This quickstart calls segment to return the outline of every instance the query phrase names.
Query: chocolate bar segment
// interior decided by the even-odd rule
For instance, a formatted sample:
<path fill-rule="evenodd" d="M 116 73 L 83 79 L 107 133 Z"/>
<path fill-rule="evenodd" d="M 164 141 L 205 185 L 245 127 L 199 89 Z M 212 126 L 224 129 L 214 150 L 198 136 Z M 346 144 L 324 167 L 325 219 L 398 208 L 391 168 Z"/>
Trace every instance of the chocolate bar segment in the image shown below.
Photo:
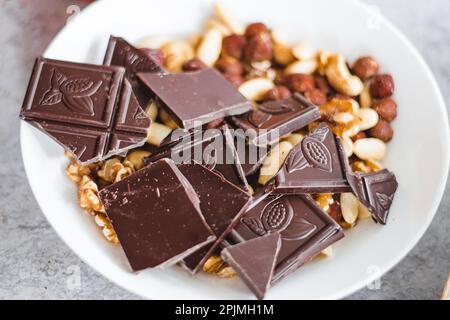
<path fill-rule="evenodd" d="M 116 154 L 120 154 L 129 149 L 143 145 L 146 141 L 147 130 L 151 121 L 140 107 L 131 89 L 130 83 L 124 79 L 124 69 L 120 67 L 91 65 L 47 59 L 40 57 L 36 61 L 20 115 L 20 117 L 43 131 L 60 144 L 75 155 L 79 162 L 83 164 L 99 161 Z"/>
<path fill-rule="evenodd" d="M 245 134 L 250 138 L 250 142 L 254 144 L 269 144 L 283 136 L 304 127 L 310 123 L 320 118 L 319 108 L 300 94 L 295 93 L 292 97 L 284 100 L 267 101 L 267 102 L 257 105 L 256 109 L 244 115 L 233 117 L 232 121 L 237 127 L 245 130 Z"/>
<path fill-rule="evenodd" d="M 110 36 L 108 45 L 103 64 L 106 65 L 121 66 L 125 68 L 126 76 L 133 88 L 133 90 L 142 108 L 145 108 L 151 97 L 149 90 L 143 86 L 137 78 L 136 74 L 139 72 L 156 72 L 154 73 L 166 72 L 164 68 L 152 56 L 152 55 L 131 45 L 121 37 Z"/>
<path fill-rule="evenodd" d="M 198 124 L 199 126 L 224 117 L 245 113 L 251 109 L 252 104 L 218 72 L 211 68 L 195 72 L 171 74 L 138 73 L 139 78 L 158 98 L 159 106 L 168 112 L 179 126 L 188 130 L 193 128 Z"/>
<path fill-rule="evenodd" d="M 386 225 L 390 209 L 398 186 L 395 175 L 391 172 L 385 169 L 377 172 L 365 174 L 363 173 L 349 173 L 347 176 L 353 191 L 361 203 L 365 205 L 372 214 L 373 219 L 377 222 Z"/>
<path fill-rule="evenodd" d="M 334 220 L 321 210 L 309 195 L 276 195 L 264 193 L 256 197 L 246 211 L 239 222 L 223 243 L 224 247 L 240 243 L 275 232 L 280 233 L 282 242 L 272 282 L 275 283 L 312 259 L 324 249 L 341 239 L 344 235 L 342 229 Z"/>
<path fill-rule="evenodd" d="M 303 139 L 301 143 L 294 147 L 288 156 L 284 164 L 275 179 L 275 188 L 274 193 L 281 194 L 300 194 L 323 193 L 338 193 L 352 191 L 346 177 L 346 173 L 348 169 L 347 159 L 344 152 L 339 138 L 335 137 L 328 125 L 322 123 L 316 129 Z"/>
<path fill-rule="evenodd" d="M 227 127 L 220 129 L 212 129 L 205 131 L 195 130 L 189 136 L 185 136 L 181 141 L 162 150 L 158 153 L 150 156 L 144 159 L 144 163 L 148 164 L 162 158 L 171 158 L 177 164 L 190 164 L 195 163 L 204 165 L 211 170 L 220 175 L 230 182 L 238 186 L 244 190 L 248 190 L 248 184 L 235 150 L 233 143 L 233 139 Z"/>
<path fill-rule="evenodd" d="M 214 234 L 206 222 L 200 210 L 200 202 L 193 188 L 171 160 L 163 159 L 98 192 L 130 264 L 134 271 L 150 268 L 173 265 L 192 253 L 215 240 Z"/>
<path fill-rule="evenodd" d="M 203 248 L 184 259 L 183 263 L 186 268 L 193 273 L 198 272 L 207 260 L 216 249 L 236 223 L 245 210 L 250 200 L 250 195 L 221 176 L 202 165 L 196 164 L 182 164 L 177 167 L 190 183 L 197 194 L 199 198 L 201 211 L 206 221 L 211 228 L 217 238 L 216 242 Z"/>
<path fill-rule="evenodd" d="M 261 237 L 257 238 L 231 246 L 224 249 L 221 254 L 222 259 L 230 265 L 258 298 L 263 299 L 267 290 L 270 286 L 277 260 L 281 245 L 281 238 L 278 232 L 274 232 Z"/>

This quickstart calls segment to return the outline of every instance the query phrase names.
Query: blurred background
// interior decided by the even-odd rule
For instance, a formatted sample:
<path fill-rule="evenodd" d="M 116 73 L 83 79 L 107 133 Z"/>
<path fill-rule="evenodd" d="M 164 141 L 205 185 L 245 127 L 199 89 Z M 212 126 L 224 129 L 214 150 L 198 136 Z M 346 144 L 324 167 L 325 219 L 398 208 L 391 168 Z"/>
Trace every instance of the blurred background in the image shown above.
<path fill-rule="evenodd" d="M 41 55 L 51 40 L 70 18 L 90 2 L 70 0 L 0 0 L 0 78 L 0 98 L 1 104 L 0 127 L 0 154 L 2 162 L 0 166 L 0 253 L 0 299 L 134 299 L 138 298 L 111 283 L 82 262 L 59 238 L 45 219 L 32 195 L 26 179 L 19 148 L 19 123 L 18 114 L 35 57 Z M 447 184 L 446 195 L 431 226 L 420 242 L 408 256 L 381 279 L 381 288 L 377 290 L 364 289 L 347 298 L 352 299 L 439 299 L 450 267 L 450 189 Z M 436 77 L 444 96 L 447 106 L 450 106 L 450 18 L 450 0 L 364 0 L 394 23 L 409 38 L 424 57 Z M 402 106 L 403 110 L 407 111 L 407 106 Z"/>

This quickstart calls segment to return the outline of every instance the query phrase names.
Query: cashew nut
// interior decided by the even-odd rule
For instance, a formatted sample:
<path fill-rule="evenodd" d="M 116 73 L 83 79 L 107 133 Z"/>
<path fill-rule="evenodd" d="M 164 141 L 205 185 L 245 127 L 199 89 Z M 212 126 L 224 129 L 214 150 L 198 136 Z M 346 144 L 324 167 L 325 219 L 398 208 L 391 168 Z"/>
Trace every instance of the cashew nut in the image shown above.
<path fill-rule="evenodd" d="M 285 70 L 285 74 L 287 75 L 292 74 L 311 74 L 315 72 L 317 70 L 318 66 L 317 60 L 313 59 L 309 59 L 311 60 L 307 60 L 297 61 L 295 62 L 290 64 Z"/>
<path fill-rule="evenodd" d="M 316 51 L 312 45 L 308 43 L 304 42 L 305 43 L 300 43 L 292 47 L 292 52 L 295 58 L 299 60 L 310 60 L 315 59 L 316 55 Z"/>
<path fill-rule="evenodd" d="M 387 149 L 386 145 L 382 140 L 375 138 L 366 138 L 357 140 L 354 144 L 354 152 L 360 159 L 365 160 L 383 160 L 386 154 L 386 149 Z"/>
<path fill-rule="evenodd" d="M 350 225 L 354 225 L 358 217 L 358 212 L 359 202 L 355 196 L 351 193 L 342 193 L 340 196 L 340 201 L 343 219 Z"/>
<path fill-rule="evenodd" d="M 283 164 L 286 158 L 293 147 L 292 144 L 286 141 L 282 141 L 273 147 L 263 163 L 258 181 L 261 185 L 265 185 L 276 175 Z"/>
<path fill-rule="evenodd" d="M 359 120 L 359 127 L 361 131 L 363 131 L 368 130 L 372 128 L 378 123 L 379 119 L 378 113 L 374 110 L 370 108 L 361 108 L 356 114 Z"/>
<path fill-rule="evenodd" d="M 171 40 L 169 37 L 165 36 L 148 36 L 140 41 L 137 46 L 139 48 L 145 48 L 158 49 L 162 47 L 164 45 L 170 42 Z"/>
<path fill-rule="evenodd" d="M 174 130 L 179 128 L 179 126 L 177 124 L 167 112 L 163 110 L 161 110 L 159 114 L 161 120 L 165 125 Z"/>
<path fill-rule="evenodd" d="M 273 82 L 266 78 L 255 78 L 245 82 L 239 87 L 239 91 L 249 100 L 256 101 L 261 100 L 265 94 L 275 86 Z"/>
<path fill-rule="evenodd" d="M 148 130 L 147 135 L 147 143 L 159 147 L 162 141 L 171 134 L 172 130 L 171 128 L 165 125 L 155 122 L 153 122 Z"/>
<path fill-rule="evenodd" d="M 245 30 L 245 29 L 244 25 L 233 16 L 221 6 L 219 4 L 215 4 L 213 8 L 213 11 L 216 16 L 228 29 L 232 31 L 232 33 L 239 34 L 243 34 Z"/>
<path fill-rule="evenodd" d="M 364 86 L 361 80 L 357 76 L 353 76 L 350 72 L 346 64 L 344 57 L 340 54 L 336 54 L 329 57 L 327 67 L 326 65 L 325 72 L 326 76 L 333 88 L 340 92 L 349 96 L 356 96 L 360 94 L 363 90 Z"/>
<path fill-rule="evenodd" d="M 154 122 L 156 119 L 158 115 L 158 109 L 156 105 L 156 103 L 153 99 L 151 100 L 150 100 L 147 106 L 146 113 L 149 118 Z"/>
<path fill-rule="evenodd" d="M 372 105 L 372 98 L 370 92 L 370 86 L 366 83 L 364 86 L 364 88 L 360 95 L 360 106 L 363 108 L 370 108 Z"/>
<path fill-rule="evenodd" d="M 215 29 L 219 30 L 222 34 L 223 36 L 227 36 L 231 34 L 232 33 L 231 30 L 220 21 L 216 19 L 212 18 L 205 23 L 204 30 L 207 31 L 211 29 Z"/>
<path fill-rule="evenodd" d="M 370 212 L 362 203 L 358 201 L 358 219 L 366 219 L 371 217 L 371 213 Z"/>
<path fill-rule="evenodd" d="M 148 151 L 144 150 L 141 150 L 137 149 L 139 150 L 134 150 L 127 154 L 126 159 L 126 160 L 131 162 L 136 170 L 137 170 L 141 169 L 144 165 L 143 160 L 143 158 L 148 157 L 151 153 Z"/>
<path fill-rule="evenodd" d="M 188 42 L 182 41 L 172 41 L 174 42 L 169 42 L 161 46 L 161 50 L 164 56 L 164 60 L 165 66 L 169 71 L 175 72 L 179 72 L 181 69 L 183 64 L 194 57 L 194 51 L 192 47 Z"/>
<path fill-rule="evenodd" d="M 213 66 L 220 56 L 222 48 L 222 44 L 223 36 L 221 31 L 215 28 L 214 28 L 207 31 L 200 42 L 197 49 L 196 57 L 203 61 L 207 66 Z"/>

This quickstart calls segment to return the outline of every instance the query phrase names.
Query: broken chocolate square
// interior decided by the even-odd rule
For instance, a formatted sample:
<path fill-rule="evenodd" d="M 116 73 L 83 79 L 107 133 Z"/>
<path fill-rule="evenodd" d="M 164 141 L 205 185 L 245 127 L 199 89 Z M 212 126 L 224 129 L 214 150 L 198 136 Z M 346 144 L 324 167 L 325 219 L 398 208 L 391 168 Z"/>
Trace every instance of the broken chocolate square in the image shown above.
<path fill-rule="evenodd" d="M 222 259 L 230 265 L 258 298 L 263 299 L 271 283 L 279 252 L 281 247 L 281 238 L 279 233 L 276 232 L 260 237 L 225 248 L 221 254 Z"/>
<path fill-rule="evenodd" d="M 294 271 L 313 258 L 323 250 L 340 239 L 344 236 L 342 229 L 328 214 L 321 210 L 309 195 L 276 195 L 263 193 L 254 198 L 254 199 L 239 222 L 222 243 L 224 247 L 243 242 L 275 232 L 280 233 L 282 243 L 272 283 L 276 282 Z"/>
<path fill-rule="evenodd" d="M 239 128 L 245 130 L 245 133 L 253 144 L 269 144 L 277 140 L 281 137 L 294 131 L 301 129 L 310 123 L 320 118 L 319 108 L 301 95 L 296 92 L 292 97 L 284 100 L 280 100 L 268 101 L 258 105 L 255 109 L 246 114 L 239 116 L 232 117 L 232 122 Z"/>
<path fill-rule="evenodd" d="M 183 263 L 186 268 L 193 273 L 198 272 L 235 224 L 243 213 L 250 200 L 250 195 L 240 188 L 204 166 L 197 164 L 182 164 L 177 166 L 190 183 L 196 192 L 199 198 L 201 211 L 206 221 L 213 231 L 217 238 L 216 242 L 212 245 L 208 245 L 184 259 Z"/>
<path fill-rule="evenodd" d="M 220 129 L 210 129 L 206 131 L 195 130 L 188 136 L 186 135 L 180 142 L 170 145 L 159 152 L 144 159 L 144 163 L 148 164 L 162 158 L 171 158 L 177 164 L 190 164 L 195 163 L 204 165 L 234 184 L 245 190 L 248 190 L 248 184 L 236 153 L 233 143 L 233 139 L 227 127 Z"/>
<path fill-rule="evenodd" d="M 106 65 L 121 66 L 125 68 L 126 76 L 133 88 L 133 90 L 142 108 L 146 108 L 148 103 L 152 96 L 148 89 L 138 80 L 136 74 L 139 72 L 156 72 L 154 73 L 166 72 L 165 70 L 152 55 L 147 53 L 140 49 L 136 48 L 120 37 L 110 36 L 108 45 L 103 64 Z"/>
<path fill-rule="evenodd" d="M 113 155 L 122 154 L 129 149 L 143 145 L 147 139 L 147 130 L 150 124 L 150 120 L 138 103 L 131 89 L 130 83 L 124 79 L 124 69 L 120 67 L 91 65 L 47 59 L 40 57 L 36 61 L 20 115 L 20 117 L 44 132 L 72 153 L 80 163 L 85 164 L 103 160 Z"/>
<path fill-rule="evenodd" d="M 352 191 L 346 177 L 346 173 L 348 169 L 347 159 L 340 141 L 326 124 L 322 123 L 312 132 L 301 141 L 290 153 L 281 169 L 275 179 L 275 186 L 274 193 L 281 194 L 300 194 L 323 193 L 338 193 Z"/>
<path fill-rule="evenodd" d="M 391 172 L 385 169 L 380 171 L 366 174 L 362 173 L 351 173 L 347 174 L 348 180 L 355 194 L 361 203 L 366 206 L 375 221 L 384 225 L 386 224 L 389 213 L 398 185 L 395 175 Z"/>
<path fill-rule="evenodd" d="M 162 159 L 136 172 L 127 178 L 105 188 L 99 192 L 100 198 L 111 221 L 130 264 L 134 271 L 150 268 L 173 265 L 216 239 L 201 213 L 199 199 L 194 189 L 171 160 L 167 159 Z"/>
<path fill-rule="evenodd" d="M 244 113 L 251 109 L 252 104 L 217 71 L 211 68 L 195 72 L 171 74 L 137 73 L 139 78 L 157 97 L 159 102 L 159 106 L 169 113 L 173 119 L 179 126 L 188 130 L 197 126 L 201 126 L 215 120 L 228 116 L 236 115 Z"/>

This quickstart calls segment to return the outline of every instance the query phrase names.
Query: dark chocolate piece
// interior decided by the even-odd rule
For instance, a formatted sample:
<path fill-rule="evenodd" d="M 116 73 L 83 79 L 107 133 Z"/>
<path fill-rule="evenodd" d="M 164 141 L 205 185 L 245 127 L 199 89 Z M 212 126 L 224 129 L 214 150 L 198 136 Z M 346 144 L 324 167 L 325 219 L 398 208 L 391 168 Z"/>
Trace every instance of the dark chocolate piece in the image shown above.
<path fill-rule="evenodd" d="M 282 243 L 280 252 L 278 256 L 277 263 L 272 281 L 274 283 L 296 270 L 305 263 L 309 261 L 323 250 L 337 241 L 344 236 L 342 229 L 328 214 L 321 210 L 309 195 L 276 195 L 264 193 L 256 197 L 239 222 L 223 243 L 224 247 L 260 237 L 272 232 L 280 232 Z"/>
<path fill-rule="evenodd" d="M 389 210 L 393 201 L 398 185 L 395 175 L 391 172 L 385 169 L 377 172 L 365 174 L 363 173 L 348 173 L 347 176 L 349 183 L 360 202 L 365 205 L 372 214 L 373 219 L 377 222 L 385 225 L 389 214 Z"/>
<path fill-rule="evenodd" d="M 245 176 L 249 176 L 255 173 L 261 166 L 266 158 L 268 154 L 268 146 L 258 146 L 247 142 L 240 136 L 235 134 L 235 147 Z"/>
<path fill-rule="evenodd" d="M 255 109 L 244 115 L 233 117 L 232 122 L 238 127 L 245 130 L 245 134 L 250 138 L 250 142 L 257 144 L 269 144 L 283 136 L 304 127 L 310 123 L 320 118 L 319 108 L 301 95 L 296 92 L 292 97 L 284 100 L 268 101 L 258 105 Z"/>
<path fill-rule="evenodd" d="M 136 48 L 120 37 L 110 36 L 108 45 L 103 64 L 106 65 L 120 66 L 125 67 L 126 76 L 132 85 L 135 94 L 142 108 L 146 108 L 149 101 L 152 97 L 151 93 L 137 78 L 136 74 L 139 72 L 151 72 L 155 73 L 166 72 L 164 68 L 152 56 L 152 54 Z"/>
<path fill-rule="evenodd" d="M 20 115 L 20 117 L 43 131 L 73 154 L 81 164 L 85 164 L 102 160 L 117 154 L 121 154 L 131 148 L 139 147 L 147 141 L 147 130 L 150 124 L 150 119 L 140 107 L 132 91 L 130 83 L 124 79 L 124 69 L 120 67 L 91 65 L 47 59 L 40 57 L 36 61 Z"/>
<path fill-rule="evenodd" d="M 275 232 L 251 240 L 228 247 L 223 250 L 221 254 L 222 259 L 230 265 L 258 298 L 263 299 L 271 283 L 279 252 L 281 247 L 281 238 L 279 233 Z"/>
<path fill-rule="evenodd" d="M 160 153 L 152 155 L 144 159 L 144 163 L 148 164 L 162 158 L 171 158 L 178 164 L 190 164 L 195 163 L 204 165 L 229 181 L 245 190 L 248 190 L 248 184 L 233 145 L 233 139 L 227 127 L 223 127 L 223 129 L 211 129 L 206 131 L 194 130 L 190 136 L 186 136 L 179 142 L 163 149 Z"/>
<path fill-rule="evenodd" d="M 184 259 L 184 266 L 193 273 L 198 272 L 202 267 L 206 261 L 217 248 L 238 221 L 248 205 L 250 198 L 249 194 L 214 172 L 204 166 L 197 164 L 182 164 L 177 167 L 190 183 L 196 192 L 200 200 L 200 209 L 206 221 L 213 231 L 217 238 L 216 242 L 212 245 L 206 246 Z"/>
<path fill-rule="evenodd" d="M 172 161 L 168 159 L 163 159 L 146 167 L 123 180 L 103 189 L 99 193 L 102 202 L 116 232 L 130 264 L 133 270 L 136 271 L 148 268 L 173 265 L 192 253 L 215 240 L 216 238 L 201 213 L 199 200 L 193 188 Z"/>
<path fill-rule="evenodd" d="M 236 115 L 244 113 L 251 109 L 252 104 L 216 70 L 212 68 L 209 68 L 204 70 L 193 72 L 173 74 L 164 74 L 138 73 L 138 76 L 147 87 L 158 97 L 161 102 L 160 106 L 168 112 L 179 126 L 186 129 L 190 129 L 197 125 L 201 126 L 215 120 L 228 116 Z"/>
<path fill-rule="evenodd" d="M 337 193 L 352 191 L 346 177 L 346 173 L 348 169 L 347 160 L 341 143 L 339 138 L 335 137 L 328 125 L 322 123 L 312 132 L 301 141 L 290 153 L 280 171 L 275 178 L 275 188 L 274 193 L 285 194 Z"/>

